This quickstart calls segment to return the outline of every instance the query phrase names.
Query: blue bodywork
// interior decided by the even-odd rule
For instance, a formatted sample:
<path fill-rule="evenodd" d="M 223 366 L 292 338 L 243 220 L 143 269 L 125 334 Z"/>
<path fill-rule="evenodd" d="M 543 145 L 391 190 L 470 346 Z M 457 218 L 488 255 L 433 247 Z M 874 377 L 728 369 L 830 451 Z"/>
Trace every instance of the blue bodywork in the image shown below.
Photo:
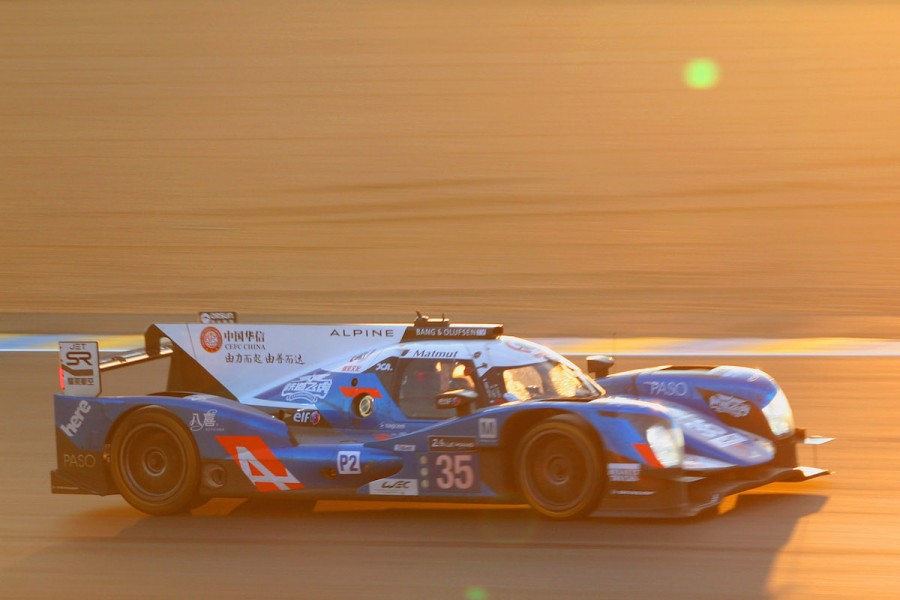
<path fill-rule="evenodd" d="M 724 496 L 773 481 L 799 481 L 828 472 L 798 467 L 794 448 L 806 435 L 795 428 L 782 435 L 773 434 L 763 410 L 782 393 L 775 381 L 761 371 L 739 367 L 659 367 L 604 376 L 595 380 L 605 393 L 586 398 L 519 400 L 496 389 L 502 377 L 491 377 L 496 364 L 480 364 L 475 379 L 479 400 L 469 407 L 430 418 L 408 418 L 398 403 L 397 361 L 415 347 L 425 353 L 439 342 L 425 340 L 396 343 L 367 363 L 344 357 L 259 388 L 249 403 L 202 390 L 122 397 L 86 397 L 57 394 L 54 401 L 58 464 L 50 479 L 54 493 L 117 494 L 110 472 L 110 441 L 123 416 L 141 407 L 157 406 L 177 417 L 191 434 L 204 470 L 200 491 L 204 497 L 242 497 L 276 494 L 318 499 L 363 498 L 367 497 L 470 502 L 523 502 L 513 469 L 518 442 L 529 429 L 555 415 L 571 415 L 585 425 L 603 454 L 606 478 L 597 515 L 689 516 L 718 505 Z M 682 462 L 665 466 L 655 454 L 648 432 L 654 425 L 684 437 Z M 472 345 L 472 356 L 490 355 L 491 343 L 521 351 L 524 346 L 513 337 L 459 342 Z M 357 409 L 361 397 L 372 401 L 371 412 Z M 534 360 L 558 359 L 547 349 Z M 363 364 L 347 372 L 346 364 Z"/>

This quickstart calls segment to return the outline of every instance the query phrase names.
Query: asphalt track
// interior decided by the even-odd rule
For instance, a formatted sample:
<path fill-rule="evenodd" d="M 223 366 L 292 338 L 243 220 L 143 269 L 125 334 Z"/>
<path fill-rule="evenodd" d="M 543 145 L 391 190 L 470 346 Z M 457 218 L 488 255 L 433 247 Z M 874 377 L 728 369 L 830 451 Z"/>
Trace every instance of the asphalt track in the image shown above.
<path fill-rule="evenodd" d="M 688 520 L 591 520 L 573 523 L 546 523 L 520 507 L 470 507 L 392 503 L 324 503 L 307 516 L 280 504 L 217 500 L 184 517 L 150 518 L 135 512 L 118 497 L 61 496 L 49 494 L 48 473 L 55 463 L 50 408 L 56 381 L 53 353 L 0 354 L 0 376 L 4 382 L 2 488 L 0 494 L 0 595 L 4 598 L 451 598 L 884 598 L 900 595 L 900 444 L 894 429 L 900 414 L 900 359 L 756 358 L 744 363 L 764 368 L 782 383 L 793 403 L 798 422 L 815 432 L 839 438 L 818 450 L 818 464 L 836 470 L 836 475 L 801 484 L 775 484 L 737 497 L 715 518 Z M 107 377 L 107 392 L 150 391 L 160 373 L 142 368 L 138 379 Z M 658 362 L 647 359 L 620 360 L 621 369 Z M 811 463 L 813 449 L 803 449 Z"/>
<path fill-rule="evenodd" d="M 525 337 L 586 336 L 622 340 L 648 337 L 900 339 L 900 240 L 897 3 L 788 0 L 684 3 L 651 1 L 333 2 L 121 2 L 8 0 L 0 7 L 0 331 L 21 334 L 69 332 L 138 333 L 147 323 L 193 319 L 198 310 L 237 310 L 245 322 L 396 322 L 418 309 L 465 321 L 498 321 Z M 56 382 L 53 353 L 0 353 L 0 598 L 684 598 L 900 598 L 898 358 L 724 358 L 726 362 L 764 366 L 786 387 L 801 424 L 838 441 L 820 450 L 819 462 L 838 474 L 801 485 L 777 485 L 743 495 L 720 518 L 697 521 L 596 521 L 556 524 L 535 520 L 527 510 L 369 504 L 327 504 L 305 517 L 283 507 L 219 501 L 186 518 L 150 519 L 131 510 L 121 499 L 49 495 L 48 474 L 54 463 L 49 401 Z M 723 78 L 715 90 L 688 90 L 680 78 L 687 60 L 704 55 L 719 61 Z M 651 362 L 629 358 L 623 368 Z"/>

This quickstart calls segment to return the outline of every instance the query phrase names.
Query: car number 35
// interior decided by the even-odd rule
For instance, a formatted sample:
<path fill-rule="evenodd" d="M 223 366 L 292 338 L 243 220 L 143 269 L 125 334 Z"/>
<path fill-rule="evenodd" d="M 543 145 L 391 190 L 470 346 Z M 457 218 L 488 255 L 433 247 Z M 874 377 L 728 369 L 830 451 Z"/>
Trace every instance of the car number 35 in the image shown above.
<path fill-rule="evenodd" d="M 440 454 L 435 457 L 434 464 L 436 475 L 434 482 L 439 490 L 452 490 L 467 491 L 472 489 L 476 482 L 476 455 L 470 454 Z"/>

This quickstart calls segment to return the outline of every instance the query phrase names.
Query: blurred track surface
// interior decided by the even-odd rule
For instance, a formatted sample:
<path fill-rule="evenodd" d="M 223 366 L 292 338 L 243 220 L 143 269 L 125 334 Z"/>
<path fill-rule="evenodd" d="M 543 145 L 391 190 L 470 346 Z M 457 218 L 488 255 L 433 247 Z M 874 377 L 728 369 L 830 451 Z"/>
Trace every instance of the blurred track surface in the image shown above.
<path fill-rule="evenodd" d="M 0 1 L 0 313 L 0 331 L 10 331 L 26 310 L 29 333 L 55 313 L 139 313 L 191 314 L 197 310 L 225 309 L 323 321 L 393 321 L 418 309 L 466 321 L 501 321 L 530 336 L 847 337 L 900 338 L 895 298 L 900 294 L 900 169 L 900 109 L 896 2 L 786 0 L 706 2 L 373 0 L 365 2 L 271 1 Z M 721 64 L 720 85 L 708 90 L 688 90 L 681 78 L 686 63 L 705 55 Z M 49 332 L 71 331 L 71 321 L 62 321 Z"/>
<path fill-rule="evenodd" d="M 819 449 L 818 463 L 838 471 L 836 475 L 801 484 L 777 484 L 738 497 L 721 516 L 698 521 L 596 520 L 574 523 L 545 523 L 521 507 L 412 506 L 398 503 L 323 503 L 312 515 L 301 515 L 280 504 L 217 500 L 184 517 L 150 518 L 137 513 L 118 497 L 60 496 L 49 494 L 48 472 L 55 464 L 50 407 L 56 379 L 53 354 L 0 354 L 0 377 L 4 383 L 2 487 L 0 491 L 0 589 L 4 598 L 406 598 L 470 599 L 565 598 L 896 598 L 900 590 L 900 442 L 894 432 L 900 415 L 900 362 L 896 359 L 755 359 L 749 364 L 764 368 L 784 384 L 800 423 L 816 433 L 838 436 L 838 441 Z M 137 374 L 109 373 L 107 393 L 151 391 L 160 383 L 158 367 L 138 368 Z M 620 361 L 623 369 L 651 363 L 633 359 Z M 811 463 L 813 449 L 803 449 Z"/>

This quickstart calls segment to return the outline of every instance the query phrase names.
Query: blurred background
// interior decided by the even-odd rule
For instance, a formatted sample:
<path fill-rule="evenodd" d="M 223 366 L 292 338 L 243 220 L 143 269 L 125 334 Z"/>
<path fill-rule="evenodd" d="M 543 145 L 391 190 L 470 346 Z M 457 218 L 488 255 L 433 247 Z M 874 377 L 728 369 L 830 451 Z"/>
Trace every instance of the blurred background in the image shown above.
<path fill-rule="evenodd" d="M 900 337 L 897 307 L 900 214 L 900 5 L 888 2 L 771 1 L 678 2 L 437 1 L 291 2 L 2 2 L 0 10 L 0 330 L 10 332 L 78 330 L 136 332 L 160 314 L 193 320 L 196 310 L 229 310 L 261 318 L 302 322 L 406 320 L 419 310 L 463 320 L 502 322 L 519 335 L 855 336 Z"/>

